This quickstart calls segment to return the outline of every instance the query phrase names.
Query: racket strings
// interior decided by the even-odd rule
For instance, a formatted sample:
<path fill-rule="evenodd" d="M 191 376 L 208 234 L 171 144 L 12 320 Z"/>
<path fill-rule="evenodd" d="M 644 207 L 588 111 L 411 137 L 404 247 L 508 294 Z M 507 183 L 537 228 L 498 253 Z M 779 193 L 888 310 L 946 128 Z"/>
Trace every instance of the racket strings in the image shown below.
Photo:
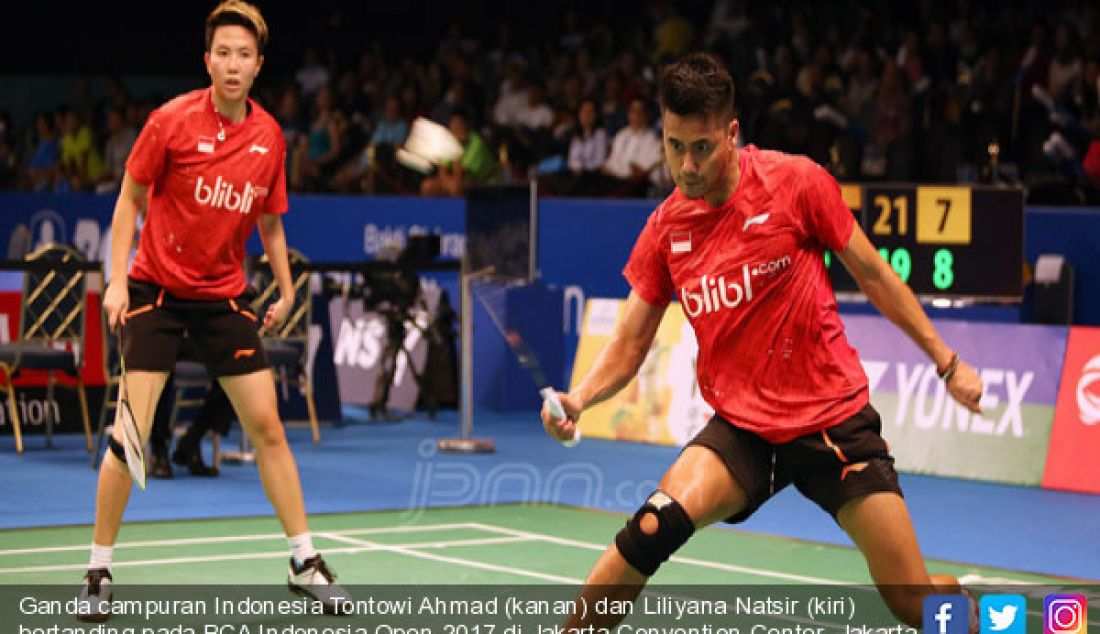
<path fill-rule="evenodd" d="M 507 294 L 511 287 L 506 285 L 494 284 L 480 284 L 471 286 L 471 292 L 480 302 L 496 328 L 509 346 L 521 368 L 527 372 L 538 387 L 542 388 L 550 385 L 537 358 L 517 329 L 509 326 L 507 322 Z"/>

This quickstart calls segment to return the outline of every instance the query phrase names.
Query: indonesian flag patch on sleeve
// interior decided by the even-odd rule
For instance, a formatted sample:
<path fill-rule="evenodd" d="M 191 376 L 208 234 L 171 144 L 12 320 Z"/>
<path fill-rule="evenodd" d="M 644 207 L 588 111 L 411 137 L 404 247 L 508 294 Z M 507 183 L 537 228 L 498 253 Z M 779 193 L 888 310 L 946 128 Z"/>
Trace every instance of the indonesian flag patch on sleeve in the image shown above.
<path fill-rule="evenodd" d="M 684 232 L 671 232 L 670 236 L 671 250 L 672 254 L 688 253 L 692 251 L 691 234 L 688 230 Z"/>

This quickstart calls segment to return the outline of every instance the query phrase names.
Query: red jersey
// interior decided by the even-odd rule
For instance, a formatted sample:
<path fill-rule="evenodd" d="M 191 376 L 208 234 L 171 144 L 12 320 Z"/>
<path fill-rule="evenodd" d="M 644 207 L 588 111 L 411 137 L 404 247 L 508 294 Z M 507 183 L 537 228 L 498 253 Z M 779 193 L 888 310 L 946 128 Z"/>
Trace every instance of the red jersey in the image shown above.
<path fill-rule="evenodd" d="M 260 213 L 283 214 L 288 208 L 285 178 L 285 141 L 278 123 L 251 99 L 245 120 L 235 125 L 214 110 L 210 88 L 186 93 L 166 103 L 150 115 L 131 152 L 125 168 L 137 182 L 149 187 L 148 207 L 131 273 L 134 278 L 156 283 L 177 297 L 192 299 L 223 299 L 238 296 L 246 286 L 243 268 L 246 241 L 256 225 Z"/>
<path fill-rule="evenodd" d="M 623 273 L 636 293 L 651 305 L 666 306 L 675 294 L 698 340 L 697 377 L 702 397 L 727 421 L 777 444 L 835 425 L 857 413 L 869 400 L 866 378 L 855 350 L 848 344 L 823 259 L 823 248 L 844 251 L 856 222 L 842 198 L 836 181 L 822 168 L 806 158 L 748 147 L 739 152 L 741 175 L 737 190 L 723 206 L 713 207 L 701 199 L 688 199 L 677 189 L 650 215 Z"/>

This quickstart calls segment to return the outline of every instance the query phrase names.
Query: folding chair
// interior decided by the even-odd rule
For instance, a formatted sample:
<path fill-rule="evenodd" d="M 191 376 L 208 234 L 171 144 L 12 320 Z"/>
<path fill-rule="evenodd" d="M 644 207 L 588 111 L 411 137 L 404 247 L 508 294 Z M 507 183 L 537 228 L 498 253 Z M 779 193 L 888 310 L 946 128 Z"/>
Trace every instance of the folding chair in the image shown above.
<path fill-rule="evenodd" d="M 319 428 L 313 395 L 312 378 L 307 362 L 309 335 L 312 319 L 312 302 L 308 259 L 296 249 L 288 249 L 288 255 L 295 294 L 286 321 L 273 332 L 265 333 L 263 340 L 265 351 L 276 377 L 276 381 L 286 389 L 297 387 L 303 390 L 307 405 L 308 415 L 314 443 L 320 442 Z M 277 281 L 267 264 L 267 258 L 263 255 L 253 273 L 252 280 L 259 293 L 253 305 L 254 313 L 262 319 L 268 307 L 280 297 Z"/>
<path fill-rule="evenodd" d="M 84 363 L 86 316 L 86 288 L 88 267 L 80 267 L 87 262 L 80 252 L 69 246 L 52 243 L 40 248 L 26 257 L 28 265 L 25 275 L 18 341 L 0 345 L 0 369 L 6 382 L 9 410 L 18 454 L 23 452 L 21 424 L 15 400 L 13 381 L 22 369 L 44 370 L 48 372 L 47 402 L 54 400 L 55 372 L 61 371 L 75 378 L 88 452 L 93 451 L 86 393 L 80 372 Z M 52 431 L 54 420 L 46 407 L 46 446 L 52 446 Z"/>

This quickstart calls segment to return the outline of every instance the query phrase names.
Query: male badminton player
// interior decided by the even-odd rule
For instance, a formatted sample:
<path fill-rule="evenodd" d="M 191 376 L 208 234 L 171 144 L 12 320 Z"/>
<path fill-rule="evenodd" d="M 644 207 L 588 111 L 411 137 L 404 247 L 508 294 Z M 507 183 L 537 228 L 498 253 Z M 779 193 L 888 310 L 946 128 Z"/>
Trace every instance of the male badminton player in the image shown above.
<path fill-rule="evenodd" d="M 621 323 L 588 375 L 561 400 L 568 418 L 559 422 L 544 405 L 542 417 L 548 433 L 559 440 L 570 437 L 583 409 L 623 388 L 641 365 L 670 299 L 677 296 L 699 342 L 697 377 L 701 393 L 717 414 L 687 446 L 646 501 L 595 564 L 582 591 L 591 606 L 602 596 L 633 600 L 645 582 L 699 527 L 718 521 L 741 522 L 789 483 L 835 518 L 865 556 L 872 578 L 895 616 L 909 625 L 920 626 L 924 596 L 961 592 L 955 577 L 927 573 L 877 413 L 869 403 L 868 383 L 855 350 L 847 342 L 823 260 L 823 248 L 834 250 L 875 306 L 917 344 L 935 364 L 952 398 L 976 413 L 983 387 L 978 376 L 937 334 L 914 295 L 872 247 L 842 199 L 838 185 L 824 169 L 805 158 L 748 147 L 738 151 L 732 79 L 717 57 L 697 52 L 664 67 L 659 84 L 665 153 L 678 188 L 651 214 L 623 271 L 632 288 Z M 565 627 L 614 625 L 619 617 L 591 615 L 586 621 L 573 616 Z"/>
<path fill-rule="evenodd" d="M 112 223 L 111 277 L 102 302 L 111 328 L 126 324 L 121 334 L 130 404 L 144 443 L 150 431 L 154 409 L 186 332 L 202 361 L 222 385 L 254 446 L 262 484 L 290 541 L 289 589 L 322 602 L 328 611 L 347 596 L 311 542 L 296 465 L 279 418 L 273 378 L 258 334 L 259 318 L 248 311 L 253 296 L 242 273 L 246 239 L 257 225 L 282 295 L 261 318 L 266 329 L 284 321 L 294 297 L 281 214 L 287 211 L 284 138 L 276 121 L 247 95 L 262 65 L 269 30 L 257 7 L 239 0 L 225 0 L 208 15 L 205 28 L 205 62 L 212 86 L 181 95 L 151 113 L 130 155 Z M 80 618 L 102 621 L 110 615 L 112 552 L 132 484 L 119 439 L 113 437 L 99 476 L 91 560 L 81 591 Z M 131 271 L 127 275 L 127 262 L 139 207 L 148 198 L 148 210 Z"/>

